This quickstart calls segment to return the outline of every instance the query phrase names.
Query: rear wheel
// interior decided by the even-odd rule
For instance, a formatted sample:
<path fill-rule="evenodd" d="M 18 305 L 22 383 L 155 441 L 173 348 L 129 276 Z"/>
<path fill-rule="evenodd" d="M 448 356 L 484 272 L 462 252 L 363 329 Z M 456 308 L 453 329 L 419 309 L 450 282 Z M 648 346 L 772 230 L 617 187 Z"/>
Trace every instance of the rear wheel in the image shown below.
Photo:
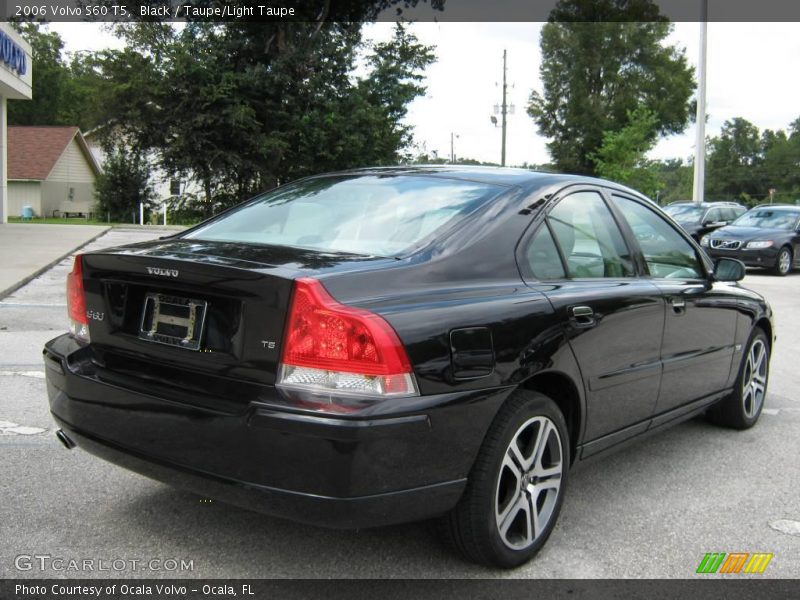
<path fill-rule="evenodd" d="M 792 269 L 793 257 L 791 249 L 787 247 L 783 247 L 779 252 L 776 261 L 774 269 L 774 273 L 779 276 L 786 276 Z"/>
<path fill-rule="evenodd" d="M 561 507 L 570 463 L 568 431 L 563 415 L 552 400 L 541 394 L 528 391 L 517 391 L 497 416 L 488 433 L 471 472 L 466 490 L 458 505 L 440 520 L 440 529 L 448 542 L 467 559 L 482 564 L 507 568 L 518 566 L 530 560 L 544 544 L 553 530 Z"/>
<path fill-rule="evenodd" d="M 756 329 L 752 335 L 741 365 L 734 392 L 709 411 L 709 416 L 713 422 L 728 427 L 739 429 L 746 429 L 755 425 L 762 411 L 767 390 L 769 371 L 769 344 L 766 334 L 760 329 Z"/>

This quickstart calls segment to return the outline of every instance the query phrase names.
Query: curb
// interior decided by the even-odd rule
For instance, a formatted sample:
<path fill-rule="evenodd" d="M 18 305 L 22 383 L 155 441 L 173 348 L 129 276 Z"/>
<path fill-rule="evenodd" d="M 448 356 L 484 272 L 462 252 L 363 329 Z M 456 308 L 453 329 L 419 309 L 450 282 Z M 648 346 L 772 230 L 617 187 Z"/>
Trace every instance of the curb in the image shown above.
<path fill-rule="evenodd" d="M 0 291 L 0 300 L 4 299 L 22 287 L 77 251 L 98 239 L 111 230 L 111 227 L 105 227 L 102 231 L 90 239 L 82 243 L 21 280 L 4 290 Z"/>

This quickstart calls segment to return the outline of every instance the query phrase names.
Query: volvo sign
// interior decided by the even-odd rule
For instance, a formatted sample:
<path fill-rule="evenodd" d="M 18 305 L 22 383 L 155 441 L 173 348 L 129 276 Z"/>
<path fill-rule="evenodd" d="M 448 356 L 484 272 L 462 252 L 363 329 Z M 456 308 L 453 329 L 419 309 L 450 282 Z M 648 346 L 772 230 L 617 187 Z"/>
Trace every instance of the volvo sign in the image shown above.
<path fill-rule="evenodd" d="M 25 75 L 27 71 L 27 57 L 26 53 L 12 38 L 0 29 L 0 60 L 13 71 L 20 76 Z"/>

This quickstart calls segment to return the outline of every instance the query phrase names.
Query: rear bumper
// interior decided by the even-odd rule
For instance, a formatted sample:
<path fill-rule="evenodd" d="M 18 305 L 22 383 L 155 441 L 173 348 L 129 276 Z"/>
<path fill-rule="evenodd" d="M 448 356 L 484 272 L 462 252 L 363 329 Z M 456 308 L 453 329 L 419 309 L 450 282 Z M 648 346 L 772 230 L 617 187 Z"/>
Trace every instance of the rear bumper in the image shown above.
<path fill-rule="evenodd" d="M 442 514 L 454 506 L 461 496 L 470 469 L 489 424 L 510 390 L 453 393 L 412 399 L 392 413 L 360 417 L 331 417 L 274 408 L 267 401 L 274 388 L 265 389 L 263 402 L 251 402 L 247 409 L 235 414 L 171 399 L 106 383 L 81 366 L 79 345 L 65 335 L 49 342 L 44 350 L 50 408 L 56 422 L 80 448 L 111 462 L 165 483 L 247 508 L 303 522 L 337 528 L 359 528 L 420 520 Z"/>
<path fill-rule="evenodd" d="M 335 528 L 364 528 L 422 520 L 446 512 L 456 504 L 462 493 L 466 483 L 465 479 L 446 482 L 418 488 L 358 497 L 344 498 L 316 495 L 260 485 L 202 472 L 150 457 L 80 433 L 68 424 L 54 416 L 55 420 L 70 439 L 82 449 L 109 462 L 171 486 L 258 512 L 309 524 Z"/>

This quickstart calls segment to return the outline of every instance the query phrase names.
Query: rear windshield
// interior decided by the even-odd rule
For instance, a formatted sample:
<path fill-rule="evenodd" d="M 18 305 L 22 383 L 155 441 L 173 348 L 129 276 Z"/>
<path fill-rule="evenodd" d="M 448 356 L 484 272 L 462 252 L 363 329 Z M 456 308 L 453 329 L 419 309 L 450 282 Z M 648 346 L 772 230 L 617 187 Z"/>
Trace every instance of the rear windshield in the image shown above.
<path fill-rule="evenodd" d="M 737 219 L 733 224 L 744 227 L 753 227 L 769 229 L 779 229 L 790 230 L 795 228 L 800 217 L 800 212 L 791 210 L 785 210 L 765 208 L 756 208 L 749 211 Z"/>
<path fill-rule="evenodd" d="M 377 256 L 395 256 L 485 204 L 488 200 L 505 191 L 504 187 L 467 181 L 417 176 L 368 176 L 316 178 L 284 187 L 256 198 L 218 219 L 187 234 L 187 238 L 217 241 L 251 243 L 286 246 Z"/>

